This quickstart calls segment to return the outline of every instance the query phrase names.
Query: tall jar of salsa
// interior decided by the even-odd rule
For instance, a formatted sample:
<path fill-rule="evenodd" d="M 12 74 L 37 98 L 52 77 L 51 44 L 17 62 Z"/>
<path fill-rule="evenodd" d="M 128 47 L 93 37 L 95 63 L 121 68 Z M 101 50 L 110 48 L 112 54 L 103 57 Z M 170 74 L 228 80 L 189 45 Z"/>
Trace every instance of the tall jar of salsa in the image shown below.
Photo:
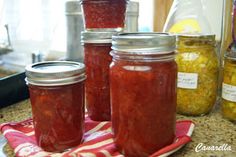
<path fill-rule="evenodd" d="M 83 16 L 85 26 L 86 30 L 96 30 L 103 29 L 120 31 L 123 30 L 125 21 L 126 6 L 129 0 L 80 0 L 82 6 Z"/>
<path fill-rule="evenodd" d="M 83 136 L 84 124 L 84 88 L 85 72 L 85 68 L 84 64 L 75 62 L 61 61 L 51 61 L 47 62 L 42 62 L 30 65 L 26 67 L 26 81 L 29 87 L 31 105 L 32 107 L 33 122 L 35 131 L 35 135 L 37 144 L 46 151 L 55 152 L 60 152 L 66 149 L 76 146 L 80 144 Z"/>
<path fill-rule="evenodd" d="M 223 72 L 223 76 L 222 91 L 222 113 L 224 117 L 234 122 L 236 122 L 236 53 L 232 51 L 231 52 L 227 52 L 225 55 Z"/>
<path fill-rule="evenodd" d="M 111 53 L 113 60 L 110 66 L 110 86 L 112 113 L 112 127 L 114 135 L 114 141 L 119 151 L 129 157 L 140 157 L 147 156 L 162 148 L 172 143 L 175 137 L 176 104 L 176 92 L 177 66 L 175 60 L 175 36 L 166 34 L 150 33 L 125 33 L 112 37 L 112 49 Z"/>
<path fill-rule="evenodd" d="M 196 116 L 207 114 L 213 107 L 216 102 L 217 98 L 218 76 L 219 67 L 218 63 L 218 59 L 215 48 L 215 35 L 179 35 L 177 39 L 177 52 L 176 61 L 178 65 L 177 102 L 177 112 L 181 114 Z"/>
<path fill-rule="evenodd" d="M 85 89 L 86 109 L 87 107 L 89 117 L 93 120 L 98 121 L 109 121 L 111 118 L 110 101 L 110 97 L 109 74 L 109 66 L 111 62 L 112 58 L 109 54 L 111 50 L 111 39 L 113 32 L 82 32 L 82 42 L 84 46 L 84 55 L 85 57 L 84 62 L 86 66 L 86 73 L 87 77 L 85 85 Z"/>

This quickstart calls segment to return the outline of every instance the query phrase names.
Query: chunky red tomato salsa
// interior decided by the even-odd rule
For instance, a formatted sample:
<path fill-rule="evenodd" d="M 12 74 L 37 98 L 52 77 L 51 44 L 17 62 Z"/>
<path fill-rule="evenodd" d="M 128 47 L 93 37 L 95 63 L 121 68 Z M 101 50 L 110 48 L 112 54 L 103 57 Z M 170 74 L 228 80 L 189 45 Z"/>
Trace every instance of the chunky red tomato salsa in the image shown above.
<path fill-rule="evenodd" d="M 85 28 L 89 29 L 90 28 L 124 28 L 125 14 L 127 1 L 125 0 L 104 0 L 100 1 L 90 0 L 82 0 L 82 5 L 84 18 L 85 24 Z"/>
<path fill-rule="evenodd" d="M 176 101 L 176 84 L 177 66 L 174 60 L 164 61 L 145 62 L 145 60 L 141 61 L 134 61 L 116 60 L 111 63 L 110 76 L 111 97 L 112 115 L 112 124 L 116 146 L 118 147 L 119 151 L 124 153 L 127 157 L 141 157 L 150 155 L 161 148 L 172 143 L 175 137 L 175 123 Z"/>
<path fill-rule="evenodd" d="M 47 151 L 59 152 L 71 147 L 78 145 L 82 141 L 84 122 L 84 83 L 82 82 L 73 84 L 60 86 L 50 87 L 37 86 L 29 85 L 31 105 L 32 105 L 33 120 L 35 129 L 35 134 L 38 145 Z"/>
<path fill-rule="evenodd" d="M 111 119 L 110 102 L 110 96 L 109 75 L 109 66 L 111 62 L 112 58 L 109 54 L 111 50 L 111 44 L 87 44 L 87 42 L 84 46 L 85 57 L 86 73 L 87 77 L 85 87 L 86 95 L 86 106 L 88 110 L 88 114 L 91 119 L 99 121 L 109 120 Z"/>

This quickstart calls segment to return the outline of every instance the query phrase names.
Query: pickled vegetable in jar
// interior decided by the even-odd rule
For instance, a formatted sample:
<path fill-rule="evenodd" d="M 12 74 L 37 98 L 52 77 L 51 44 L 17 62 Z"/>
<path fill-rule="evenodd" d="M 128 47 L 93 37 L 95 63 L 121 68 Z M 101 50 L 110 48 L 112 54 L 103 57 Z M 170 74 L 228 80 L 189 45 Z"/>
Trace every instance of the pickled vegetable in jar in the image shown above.
<path fill-rule="evenodd" d="M 113 58 L 109 54 L 111 50 L 111 38 L 114 32 L 82 32 L 82 42 L 84 46 L 85 61 L 86 69 L 86 73 L 87 77 L 85 85 L 85 93 L 86 105 L 88 112 L 89 117 L 93 120 L 98 121 L 108 121 L 111 119 L 110 98 L 109 74 L 109 66 Z"/>
<path fill-rule="evenodd" d="M 150 155 L 163 147 L 172 143 L 175 137 L 175 127 L 176 95 L 177 66 L 174 59 L 175 57 L 175 37 L 167 34 L 149 33 L 127 33 L 113 36 L 112 47 L 113 51 L 111 53 L 113 60 L 110 66 L 110 85 L 112 116 L 112 127 L 114 135 L 114 141 L 119 151 L 128 157 L 141 157 Z"/>
<path fill-rule="evenodd" d="M 81 2 L 83 13 L 84 22 L 86 30 L 92 30 L 105 29 L 103 28 L 114 30 L 121 31 L 124 27 L 126 8 L 126 6 L 129 0 L 80 0 Z"/>
<path fill-rule="evenodd" d="M 30 100 L 32 108 L 33 121 L 35 132 L 36 141 L 39 146 L 46 151 L 55 152 L 61 152 L 69 148 L 76 146 L 80 144 L 83 136 L 84 126 L 84 91 L 85 69 L 84 64 L 75 62 L 57 61 L 52 61 L 48 62 L 42 62 L 27 66 L 26 69 L 26 81 L 29 87 L 30 96 Z"/>
<path fill-rule="evenodd" d="M 223 76 L 222 93 L 222 103 L 221 101 L 222 109 L 222 113 L 224 117 L 232 121 L 236 122 L 236 55 L 233 53 L 226 53 L 225 55 L 223 72 Z"/>
<path fill-rule="evenodd" d="M 217 96 L 218 71 L 219 71 L 217 55 L 215 49 L 215 35 L 179 35 L 177 39 L 177 53 L 176 61 L 178 65 L 177 102 L 177 112 L 181 114 L 190 115 L 196 116 L 205 114 L 209 112 L 213 107 L 216 102 Z"/>

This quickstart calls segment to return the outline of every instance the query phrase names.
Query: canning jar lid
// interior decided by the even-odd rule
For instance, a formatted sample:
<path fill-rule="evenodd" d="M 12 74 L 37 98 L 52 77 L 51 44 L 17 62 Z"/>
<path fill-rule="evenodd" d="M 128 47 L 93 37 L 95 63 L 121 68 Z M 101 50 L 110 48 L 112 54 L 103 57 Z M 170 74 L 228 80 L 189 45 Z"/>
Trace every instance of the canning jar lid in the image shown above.
<path fill-rule="evenodd" d="M 112 35 L 116 34 L 116 32 L 107 32 L 103 31 L 105 32 L 99 32 L 91 31 L 89 32 L 85 31 L 83 32 L 82 33 L 81 42 L 84 43 L 111 43 L 112 41 Z"/>
<path fill-rule="evenodd" d="M 213 45 L 215 44 L 215 35 L 213 34 L 193 34 L 195 35 L 191 34 L 181 34 L 177 35 L 177 42 L 182 42 L 180 41 L 186 42 L 187 46 L 189 43 L 191 46 L 192 42 L 199 42 L 208 44 Z"/>
<path fill-rule="evenodd" d="M 224 55 L 225 58 L 231 60 L 236 61 L 236 53 L 233 49 L 233 51 L 227 51 Z"/>
<path fill-rule="evenodd" d="M 133 53 L 137 54 L 141 53 L 142 54 L 165 54 L 172 53 L 176 48 L 176 39 L 175 35 L 170 35 L 167 33 L 120 33 L 122 34 L 114 35 L 112 38 L 112 49 L 118 51 Z"/>
<path fill-rule="evenodd" d="M 85 65 L 82 63 L 75 62 L 69 61 L 49 61 L 45 62 L 41 62 L 33 64 L 26 66 L 25 70 L 26 72 L 26 80 L 27 84 L 29 84 L 41 86 L 55 86 L 72 84 L 78 82 L 84 81 L 86 77 L 85 74 Z"/>
<path fill-rule="evenodd" d="M 202 48 L 206 46 L 208 47 L 209 46 L 214 47 L 216 43 L 215 40 L 215 35 L 213 34 L 179 34 L 181 35 L 177 35 L 177 47 L 179 48 L 184 47 L 195 48 L 202 47 Z"/>

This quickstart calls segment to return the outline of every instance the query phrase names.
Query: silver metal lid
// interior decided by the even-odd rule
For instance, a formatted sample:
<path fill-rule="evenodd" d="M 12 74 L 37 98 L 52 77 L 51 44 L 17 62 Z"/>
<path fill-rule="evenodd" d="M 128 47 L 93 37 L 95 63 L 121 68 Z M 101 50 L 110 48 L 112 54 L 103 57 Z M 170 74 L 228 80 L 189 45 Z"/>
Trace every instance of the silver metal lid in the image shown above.
<path fill-rule="evenodd" d="M 193 34 L 195 35 L 189 34 L 181 34 L 177 35 L 177 47 L 180 47 L 179 43 L 181 42 L 184 43 L 185 46 L 194 46 L 201 44 L 207 45 L 211 45 L 215 46 L 215 35 L 213 34 Z"/>
<path fill-rule="evenodd" d="M 224 55 L 225 58 L 231 60 L 236 61 L 236 52 L 234 47 L 230 49 L 232 50 L 231 51 L 227 51 Z"/>
<path fill-rule="evenodd" d="M 44 86 L 55 86 L 72 84 L 78 82 L 84 81 L 86 77 L 85 74 L 85 65 L 82 63 L 67 61 L 48 61 L 46 62 L 41 62 L 27 66 L 25 70 L 26 70 L 26 82 L 33 85 Z"/>
<path fill-rule="evenodd" d="M 191 39 L 200 40 L 204 40 L 215 41 L 215 35 L 213 34 L 178 34 L 177 36 L 177 40 L 182 39 Z"/>
<path fill-rule="evenodd" d="M 95 32 L 91 31 L 89 32 L 83 31 L 85 32 L 82 32 L 81 42 L 84 43 L 111 43 L 112 41 L 112 35 L 116 34 L 116 32 Z"/>
<path fill-rule="evenodd" d="M 65 9 L 66 15 L 82 15 L 82 13 L 81 9 L 82 11 L 80 1 L 76 0 L 69 0 L 67 1 L 66 1 L 65 5 Z"/>
<path fill-rule="evenodd" d="M 119 34 L 112 37 L 112 49 L 117 51 L 121 51 L 125 52 L 134 53 L 150 54 L 165 54 L 173 52 L 176 48 L 176 38 L 174 35 L 170 35 L 166 33 L 121 33 L 123 34 Z"/>

